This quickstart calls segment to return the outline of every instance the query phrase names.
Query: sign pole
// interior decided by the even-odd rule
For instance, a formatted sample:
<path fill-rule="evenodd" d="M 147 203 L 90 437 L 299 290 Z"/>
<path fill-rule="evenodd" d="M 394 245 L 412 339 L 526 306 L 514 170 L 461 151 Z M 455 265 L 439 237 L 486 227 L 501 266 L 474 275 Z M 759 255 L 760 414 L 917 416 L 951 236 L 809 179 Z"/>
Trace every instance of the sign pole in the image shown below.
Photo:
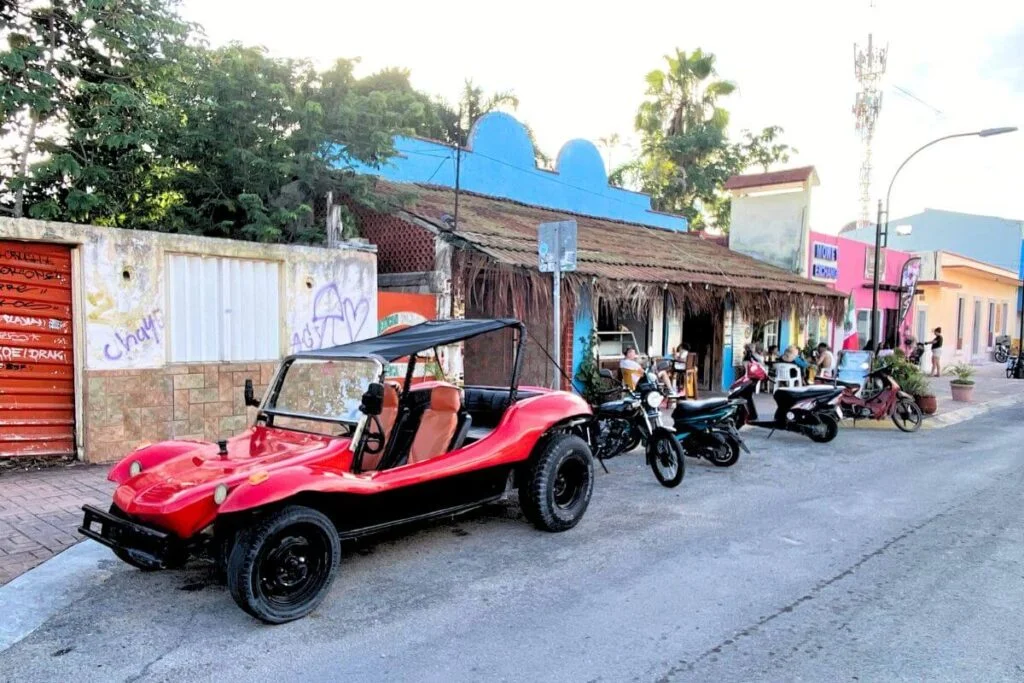
<path fill-rule="evenodd" d="M 538 263 L 540 272 L 552 272 L 553 338 L 552 343 L 554 370 L 553 388 L 557 390 L 561 388 L 561 372 L 559 363 L 561 359 L 561 272 L 576 271 L 577 225 L 575 221 L 544 222 L 538 226 Z"/>
<path fill-rule="evenodd" d="M 557 364 L 561 360 L 560 337 L 561 306 L 560 287 L 561 279 L 560 254 L 552 273 L 553 277 L 553 356 L 556 360 L 556 364 L 554 370 L 553 389 L 557 390 L 560 389 L 560 375 L 559 368 Z"/>

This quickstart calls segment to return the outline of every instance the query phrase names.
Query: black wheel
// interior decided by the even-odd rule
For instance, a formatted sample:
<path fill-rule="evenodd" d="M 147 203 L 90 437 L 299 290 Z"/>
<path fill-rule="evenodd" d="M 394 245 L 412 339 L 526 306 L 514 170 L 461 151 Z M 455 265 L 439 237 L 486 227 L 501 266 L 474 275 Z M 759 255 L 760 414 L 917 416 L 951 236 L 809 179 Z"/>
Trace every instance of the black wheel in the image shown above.
<path fill-rule="evenodd" d="M 173 553 L 168 556 L 163 567 L 146 560 L 144 557 L 137 557 L 128 550 L 112 549 L 116 557 L 131 566 L 145 572 L 156 571 L 162 569 L 174 569 L 179 568 L 185 564 L 187 557 L 185 552 Z M 108 511 L 111 515 L 124 519 L 130 520 L 130 516 L 124 512 L 114 504 L 111 504 Z"/>
<path fill-rule="evenodd" d="M 1000 348 L 995 351 L 995 361 L 999 363 L 1005 363 L 1008 359 L 1008 352 Z"/>
<path fill-rule="evenodd" d="M 340 559 L 340 542 L 334 525 L 323 513 L 308 507 L 293 505 L 254 521 L 252 525 L 239 531 L 228 558 L 227 583 L 233 599 L 247 613 L 267 623 L 280 624 L 306 616 L 324 599 L 335 576 Z"/>
<path fill-rule="evenodd" d="M 909 400 L 899 400 L 894 408 L 891 418 L 894 423 L 901 431 L 908 432 L 912 432 L 916 431 L 920 428 L 923 417 L 922 413 L 916 402 Z"/>
<path fill-rule="evenodd" d="M 709 459 L 715 466 L 722 467 L 730 467 L 736 463 L 740 455 L 740 447 L 738 442 L 731 438 L 727 437 L 722 437 L 725 441 L 727 445 L 727 450 L 717 449 L 713 451 L 713 457 Z"/>
<path fill-rule="evenodd" d="M 831 441 L 838 435 L 839 427 L 838 420 L 830 415 L 818 415 L 819 424 L 812 426 L 808 434 L 809 438 L 816 443 L 827 443 Z"/>
<path fill-rule="evenodd" d="M 685 473 L 684 452 L 682 447 L 673 435 L 662 432 L 655 435 L 648 443 L 647 452 L 651 467 L 657 480 L 665 487 L 670 488 L 678 486 L 683 479 Z"/>
<path fill-rule="evenodd" d="M 519 487 L 520 506 L 528 520 L 540 529 L 553 532 L 564 531 L 573 528 L 584 515 L 592 496 L 594 477 L 594 466 L 590 448 L 583 439 L 573 435 L 561 433 L 552 435 L 544 441 L 523 472 Z"/>

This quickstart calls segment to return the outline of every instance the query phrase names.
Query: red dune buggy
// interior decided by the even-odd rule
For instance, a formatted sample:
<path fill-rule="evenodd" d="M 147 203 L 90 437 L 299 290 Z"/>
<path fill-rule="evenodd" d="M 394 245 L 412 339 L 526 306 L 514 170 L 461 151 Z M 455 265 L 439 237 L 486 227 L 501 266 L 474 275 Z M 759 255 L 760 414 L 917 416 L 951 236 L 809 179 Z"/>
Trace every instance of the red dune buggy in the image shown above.
<path fill-rule="evenodd" d="M 220 442 L 168 441 L 140 449 L 116 464 L 108 477 L 118 485 L 109 511 L 86 505 L 80 533 L 110 547 L 124 561 L 145 571 L 180 566 L 193 554 L 209 551 L 224 570 L 230 594 L 242 609 L 265 622 L 282 623 L 307 615 L 325 597 L 340 564 L 340 541 L 367 535 L 404 523 L 460 513 L 502 499 L 516 486 L 524 516 L 541 530 L 563 531 L 576 526 L 588 508 L 595 473 L 585 430 L 592 413 L 586 402 L 572 393 L 517 386 L 526 338 L 524 325 L 516 320 L 450 320 L 427 322 L 375 338 L 285 358 L 261 401 L 254 399 L 251 381 L 245 387 L 247 404 L 258 407 L 255 423 L 245 434 Z M 413 383 L 417 354 L 466 339 L 511 328 L 517 340 L 509 387 L 465 386 L 436 381 Z M 387 382 L 386 367 L 398 360 L 406 361 L 404 383 Z"/>

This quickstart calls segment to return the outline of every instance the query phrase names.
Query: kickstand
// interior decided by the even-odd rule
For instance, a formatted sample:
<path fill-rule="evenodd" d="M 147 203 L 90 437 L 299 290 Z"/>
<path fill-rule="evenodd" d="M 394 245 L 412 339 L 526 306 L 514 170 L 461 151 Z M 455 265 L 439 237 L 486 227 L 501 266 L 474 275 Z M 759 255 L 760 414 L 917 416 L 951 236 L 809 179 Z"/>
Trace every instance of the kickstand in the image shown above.
<path fill-rule="evenodd" d="M 771 436 L 775 433 L 775 429 L 772 429 L 769 434 L 766 440 L 771 438 Z"/>
<path fill-rule="evenodd" d="M 605 473 L 610 473 L 603 461 L 603 458 L 598 458 L 598 460 Z"/>

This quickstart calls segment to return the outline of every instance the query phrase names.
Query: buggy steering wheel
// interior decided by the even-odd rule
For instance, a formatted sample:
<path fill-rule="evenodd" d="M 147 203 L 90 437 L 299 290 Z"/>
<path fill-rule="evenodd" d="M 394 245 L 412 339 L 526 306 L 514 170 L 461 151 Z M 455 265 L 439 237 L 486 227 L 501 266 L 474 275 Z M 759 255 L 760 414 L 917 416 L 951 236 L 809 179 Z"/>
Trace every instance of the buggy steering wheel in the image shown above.
<path fill-rule="evenodd" d="M 384 429 L 377 415 L 370 415 L 363 438 L 363 452 L 367 454 L 374 455 L 382 451 L 385 443 Z"/>

